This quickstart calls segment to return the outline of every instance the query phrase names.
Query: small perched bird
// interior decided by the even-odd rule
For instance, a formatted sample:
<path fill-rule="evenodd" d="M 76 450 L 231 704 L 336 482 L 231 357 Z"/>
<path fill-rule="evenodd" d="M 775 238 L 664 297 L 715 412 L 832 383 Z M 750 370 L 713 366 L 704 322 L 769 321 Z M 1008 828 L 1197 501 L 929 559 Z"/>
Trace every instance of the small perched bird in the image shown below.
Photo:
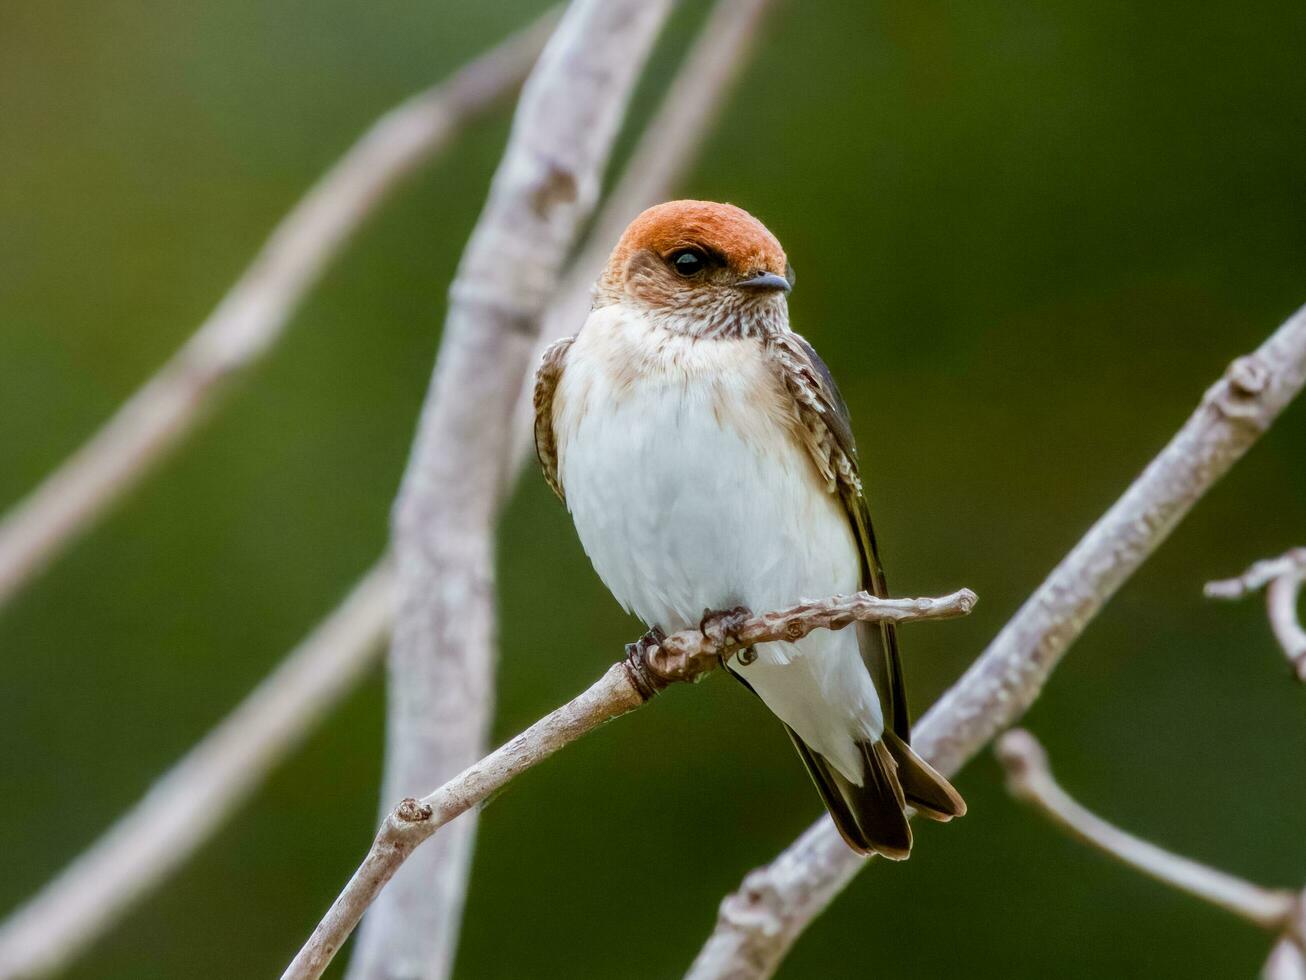
<path fill-rule="evenodd" d="M 826 366 L 807 342 L 789 329 L 787 299 L 795 276 L 777 239 L 753 216 L 734 205 L 679 200 L 647 209 L 627 227 L 596 285 L 592 310 L 579 332 L 548 347 L 537 373 L 534 402 L 536 447 L 547 481 L 569 509 L 585 552 L 616 599 L 650 626 L 649 639 L 692 627 L 728 629 L 748 609 L 763 612 L 859 589 L 886 595 L 846 406 Z M 894 626 L 860 623 L 843 631 L 816 631 L 796 642 L 771 642 L 734 654 L 725 665 L 784 723 L 841 835 L 853 850 L 904 860 L 913 843 L 905 807 L 942 822 L 965 813 L 965 803 L 951 784 L 910 749 L 910 723 Z"/>

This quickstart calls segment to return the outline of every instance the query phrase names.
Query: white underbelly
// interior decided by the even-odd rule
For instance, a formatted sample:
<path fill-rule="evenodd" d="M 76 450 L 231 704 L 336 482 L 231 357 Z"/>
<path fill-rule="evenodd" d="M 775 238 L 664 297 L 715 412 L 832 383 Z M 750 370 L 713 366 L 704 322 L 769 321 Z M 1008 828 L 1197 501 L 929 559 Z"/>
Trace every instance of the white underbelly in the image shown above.
<path fill-rule="evenodd" d="M 824 485 L 804 448 L 782 428 L 742 431 L 728 421 L 752 410 L 738 384 L 707 375 L 648 376 L 615 384 L 599 371 L 569 361 L 559 392 L 559 477 L 581 541 L 599 576 L 621 604 L 648 624 L 670 632 L 697 625 L 704 611 L 743 605 L 759 613 L 860 588 L 860 558 L 845 509 Z M 878 699 L 861 659 L 854 629 L 837 632 L 818 631 L 796 644 L 776 643 L 758 646 L 756 662 L 746 667 L 733 663 L 776 714 L 850 776 L 861 772 L 850 738 L 878 737 L 883 727 Z"/>
<path fill-rule="evenodd" d="M 670 631 L 696 624 L 705 608 L 720 609 L 740 604 L 762 611 L 857 588 L 860 564 L 847 518 L 838 502 L 821 486 L 811 461 L 787 433 L 777 431 L 767 453 L 749 444 L 739 433 L 718 423 L 702 385 L 676 391 L 638 383 L 624 398 L 586 411 L 564 451 L 559 475 L 582 542 L 598 573 L 617 599 L 646 622 Z"/>

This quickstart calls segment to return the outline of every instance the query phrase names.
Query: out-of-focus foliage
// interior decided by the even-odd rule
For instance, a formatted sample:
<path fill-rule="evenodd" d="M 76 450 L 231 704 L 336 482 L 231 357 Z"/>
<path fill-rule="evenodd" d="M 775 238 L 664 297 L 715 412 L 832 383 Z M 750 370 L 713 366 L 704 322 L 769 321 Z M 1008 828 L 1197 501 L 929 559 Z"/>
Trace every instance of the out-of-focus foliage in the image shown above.
<path fill-rule="evenodd" d="M 909 595 L 972 586 L 984 600 L 969 620 L 904 631 L 913 702 L 923 711 L 1186 416 L 1204 387 L 1306 298 L 1306 9 L 1299 3 L 842 2 L 784 6 L 684 192 L 746 205 L 777 231 L 799 272 L 793 317 L 834 368 L 853 411 L 893 587 Z M 383 547 L 387 514 L 437 343 L 445 289 L 506 133 L 507 110 L 481 125 L 374 220 L 297 318 L 288 340 L 179 457 L 0 616 L 1 908 L 11 907 L 75 854 L 277 661 Z M 0 34 L 0 497 L 12 501 L 92 430 L 202 319 L 278 217 L 371 118 L 525 21 L 541 4 L 242 0 L 120 3 L 6 4 Z M 1290 681 L 1256 604 L 1209 605 L 1200 585 L 1306 538 L 1306 407 L 1298 405 L 1095 622 L 1030 715 L 1069 789 L 1130 829 L 1269 885 L 1306 883 L 1306 694 Z M 778 726 L 735 685 L 714 679 L 605 730 L 519 781 L 485 813 L 458 969 L 463 978 L 678 976 L 712 923 L 718 897 L 816 817 L 820 807 Z M 959 777 L 972 814 L 951 827 L 922 826 L 911 863 L 872 867 L 799 945 L 785 976 L 1247 976 L 1268 945 L 1252 928 L 1143 880 L 1068 841 L 1007 798 L 987 757 Z M 134 913 L 72 975 L 102 978 L 269 976 L 282 966 L 355 865 L 373 828 L 384 704 L 374 677 L 178 878 Z M 562 510 L 530 471 L 503 527 L 499 735 L 510 734 L 581 687 L 639 631 L 596 582 Z M 688 9 L 675 22 L 636 105 L 646 116 L 700 15 Z"/>

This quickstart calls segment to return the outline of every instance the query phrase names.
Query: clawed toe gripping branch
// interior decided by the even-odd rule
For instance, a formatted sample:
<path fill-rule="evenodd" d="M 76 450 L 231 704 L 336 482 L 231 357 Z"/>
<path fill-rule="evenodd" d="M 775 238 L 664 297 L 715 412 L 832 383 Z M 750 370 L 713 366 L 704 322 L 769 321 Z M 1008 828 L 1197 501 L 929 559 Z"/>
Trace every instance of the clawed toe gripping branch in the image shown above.
<path fill-rule="evenodd" d="M 627 646 L 625 658 L 612 666 L 594 685 L 422 799 L 404 799 L 386 816 L 365 859 L 283 976 L 283 980 L 302 980 L 319 977 L 377 895 L 414 849 L 452 819 L 480 804 L 521 773 L 607 721 L 634 710 L 673 683 L 695 681 L 736 652 L 759 643 L 784 640 L 795 641 L 820 628 L 841 629 L 857 621 L 898 623 L 955 618 L 970 613 L 978 599 L 974 592 L 964 589 L 940 598 L 881 599 L 864 592 L 801 604 L 784 610 L 743 618 L 733 609 L 719 619 L 728 621 L 728 629 L 689 629 L 666 636 L 655 630 Z"/>

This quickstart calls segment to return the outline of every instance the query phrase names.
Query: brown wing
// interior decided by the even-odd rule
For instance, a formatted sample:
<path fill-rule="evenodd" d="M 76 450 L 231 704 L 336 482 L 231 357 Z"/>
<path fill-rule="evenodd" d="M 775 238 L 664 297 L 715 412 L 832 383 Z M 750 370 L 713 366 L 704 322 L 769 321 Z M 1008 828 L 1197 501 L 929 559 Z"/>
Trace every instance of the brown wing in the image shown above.
<path fill-rule="evenodd" d="M 558 497 L 565 503 L 565 496 L 558 477 L 557 442 L 553 422 L 553 408 L 555 391 L 564 369 L 567 355 L 574 341 L 575 337 L 566 337 L 552 343 L 545 351 L 536 373 L 533 400 L 535 414 L 534 433 L 536 450 L 546 481 Z"/>
<path fill-rule="evenodd" d="M 862 490 L 856 449 L 848 409 L 828 369 L 811 345 L 795 332 L 770 334 L 764 343 L 769 360 L 797 406 L 803 439 L 830 491 L 839 495 L 857 540 L 862 564 L 862 588 L 878 596 L 887 596 L 887 585 L 878 554 L 867 502 Z M 857 624 L 861 654 L 874 680 L 891 730 L 905 742 L 910 743 L 910 719 L 894 625 L 886 624 Z"/>

